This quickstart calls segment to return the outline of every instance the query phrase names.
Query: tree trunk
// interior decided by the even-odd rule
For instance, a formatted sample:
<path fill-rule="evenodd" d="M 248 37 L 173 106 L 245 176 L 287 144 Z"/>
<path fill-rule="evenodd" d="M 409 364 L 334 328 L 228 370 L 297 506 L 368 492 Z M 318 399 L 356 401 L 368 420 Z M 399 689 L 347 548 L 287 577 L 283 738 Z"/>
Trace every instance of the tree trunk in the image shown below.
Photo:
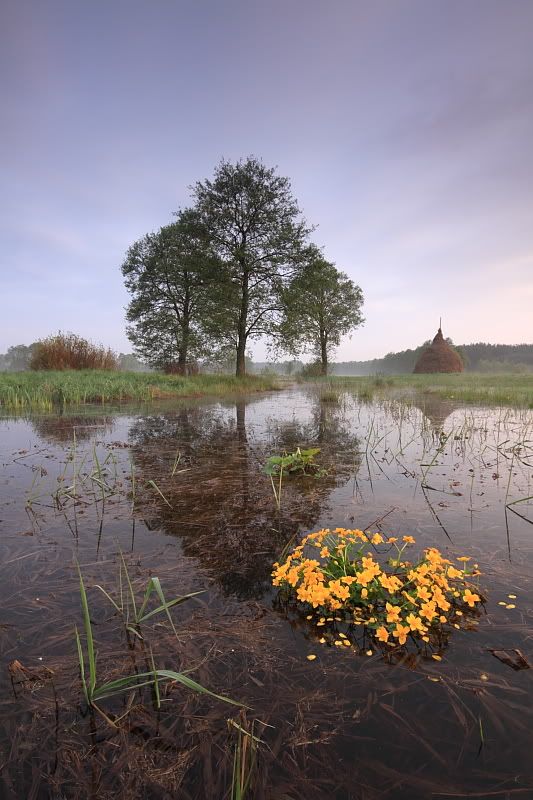
<path fill-rule="evenodd" d="M 188 325 L 182 328 L 182 337 L 180 346 L 178 352 L 178 364 L 184 368 L 187 363 L 188 355 L 188 346 L 189 334 Z"/>
<path fill-rule="evenodd" d="M 242 287 L 241 306 L 239 316 L 237 335 L 238 333 L 237 346 L 236 371 L 236 377 L 244 377 L 246 374 L 246 364 L 245 359 L 247 336 L 248 306 L 249 306 L 248 280 L 248 275 L 243 267 Z"/>
<path fill-rule="evenodd" d="M 180 374 L 187 375 L 187 367 L 189 346 L 190 334 L 190 292 L 188 283 L 185 290 L 185 295 L 181 312 L 178 318 L 181 330 L 181 340 L 178 349 L 178 367 Z M 184 273 L 187 281 L 188 274 Z"/>
<path fill-rule="evenodd" d="M 321 375 L 327 376 L 328 372 L 328 367 L 327 344 L 327 337 L 321 333 L 321 343 L 320 341 L 321 349 Z"/>
<path fill-rule="evenodd" d="M 236 377 L 244 377 L 246 374 L 246 367 L 245 356 L 246 340 L 241 338 L 239 334 L 239 339 L 237 349 L 236 372 Z"/>

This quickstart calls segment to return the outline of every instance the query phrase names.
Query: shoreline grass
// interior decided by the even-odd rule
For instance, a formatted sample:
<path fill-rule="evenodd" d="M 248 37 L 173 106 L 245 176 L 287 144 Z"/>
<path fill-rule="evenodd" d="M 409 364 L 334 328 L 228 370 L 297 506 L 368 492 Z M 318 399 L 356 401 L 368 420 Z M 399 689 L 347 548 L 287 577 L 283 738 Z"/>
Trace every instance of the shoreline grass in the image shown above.
<path fill-rule="evenodd" d="M 415 399 L 417 395 L 438 397 L 444 399 L 473 404 L 533 408 L 533 374 L 522 374 L 518 375 L 502 374 L 462 373 L 458 374 L 415 374 L 391 376 L 330 376 L 326 378 L 315 378 L 304 382 L 316 384 L 322 393 L 342 390 L 352 392 L 362 399 L 370 400 L 375 397 L 387 397 L 406 401 Z"/>
<path fill-rule="evenodd" d="M 273 390 L 279 387 L 279 381 L 273 376 L 248 376 L 241 378 L 229 375 L 200 375 L 189 377 L 151 373 L 116 372 L 93 370 L 66 370 L 62 371 L 34 371 L 11 373 L 0 373 L 0 410 L 11 411 L 52 411 L 58 408 L 91 404 L 125 403 L 135 401 L 145 402 L 186 397 L 200 397 L 206 395 L 222 396 L 243 393 Z"/>

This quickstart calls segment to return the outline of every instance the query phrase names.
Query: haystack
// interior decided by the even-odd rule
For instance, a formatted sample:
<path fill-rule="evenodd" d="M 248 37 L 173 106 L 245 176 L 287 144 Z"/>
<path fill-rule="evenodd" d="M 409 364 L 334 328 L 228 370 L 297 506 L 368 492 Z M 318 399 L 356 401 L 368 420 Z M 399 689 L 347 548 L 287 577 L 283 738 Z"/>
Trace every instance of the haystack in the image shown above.
<path fill-rule="evenodd" d="M 453 350 L 445 340 L 443 336 L 440 326 L 438 331 L 431 344 L 421 355 L 418 359 L 414 369 L 414 373 L 447 373 L 462 372 L 464 369 L 463 363 L 457 352 Z"/>

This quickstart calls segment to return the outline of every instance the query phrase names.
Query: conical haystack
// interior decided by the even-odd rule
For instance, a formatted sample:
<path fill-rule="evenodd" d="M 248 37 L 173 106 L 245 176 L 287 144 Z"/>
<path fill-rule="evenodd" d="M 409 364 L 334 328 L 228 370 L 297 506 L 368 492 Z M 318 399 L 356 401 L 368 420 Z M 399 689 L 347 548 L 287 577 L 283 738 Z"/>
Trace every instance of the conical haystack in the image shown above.
<path fill-rule="evenodd" d="M 414 373 L 445 373 L 462 372 L 464 369 L 463 363 L 458 353 L 451 348 L 444 338 L 440 326 L 438 331 L 431 344 L 421 355 L 418 359 L 414 369 Z"/>

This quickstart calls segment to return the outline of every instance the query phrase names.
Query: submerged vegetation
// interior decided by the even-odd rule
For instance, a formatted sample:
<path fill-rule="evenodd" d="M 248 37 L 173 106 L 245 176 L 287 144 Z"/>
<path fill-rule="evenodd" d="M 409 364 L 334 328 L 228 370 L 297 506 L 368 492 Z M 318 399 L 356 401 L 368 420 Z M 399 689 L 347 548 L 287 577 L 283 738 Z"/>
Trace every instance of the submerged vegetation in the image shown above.
<path fill-rule="evenodd" d="M 133 401 L 150 402 L 155 400 L 208 395 L 224 395 L 274 389 L 279 385 L 275 376 L 247 376 L 242 378 L 226 375 L 199 375 L 187 377 L 178 375 L 165 375 L 154 373 L 134 373 L 91 370 L 68 371 L 43 371 L 12 373 L 0 373 L 0 408 L 16 412 L 27 411 L 47 412 L 59 407 L 89 404 L 109 404 Z"/>

